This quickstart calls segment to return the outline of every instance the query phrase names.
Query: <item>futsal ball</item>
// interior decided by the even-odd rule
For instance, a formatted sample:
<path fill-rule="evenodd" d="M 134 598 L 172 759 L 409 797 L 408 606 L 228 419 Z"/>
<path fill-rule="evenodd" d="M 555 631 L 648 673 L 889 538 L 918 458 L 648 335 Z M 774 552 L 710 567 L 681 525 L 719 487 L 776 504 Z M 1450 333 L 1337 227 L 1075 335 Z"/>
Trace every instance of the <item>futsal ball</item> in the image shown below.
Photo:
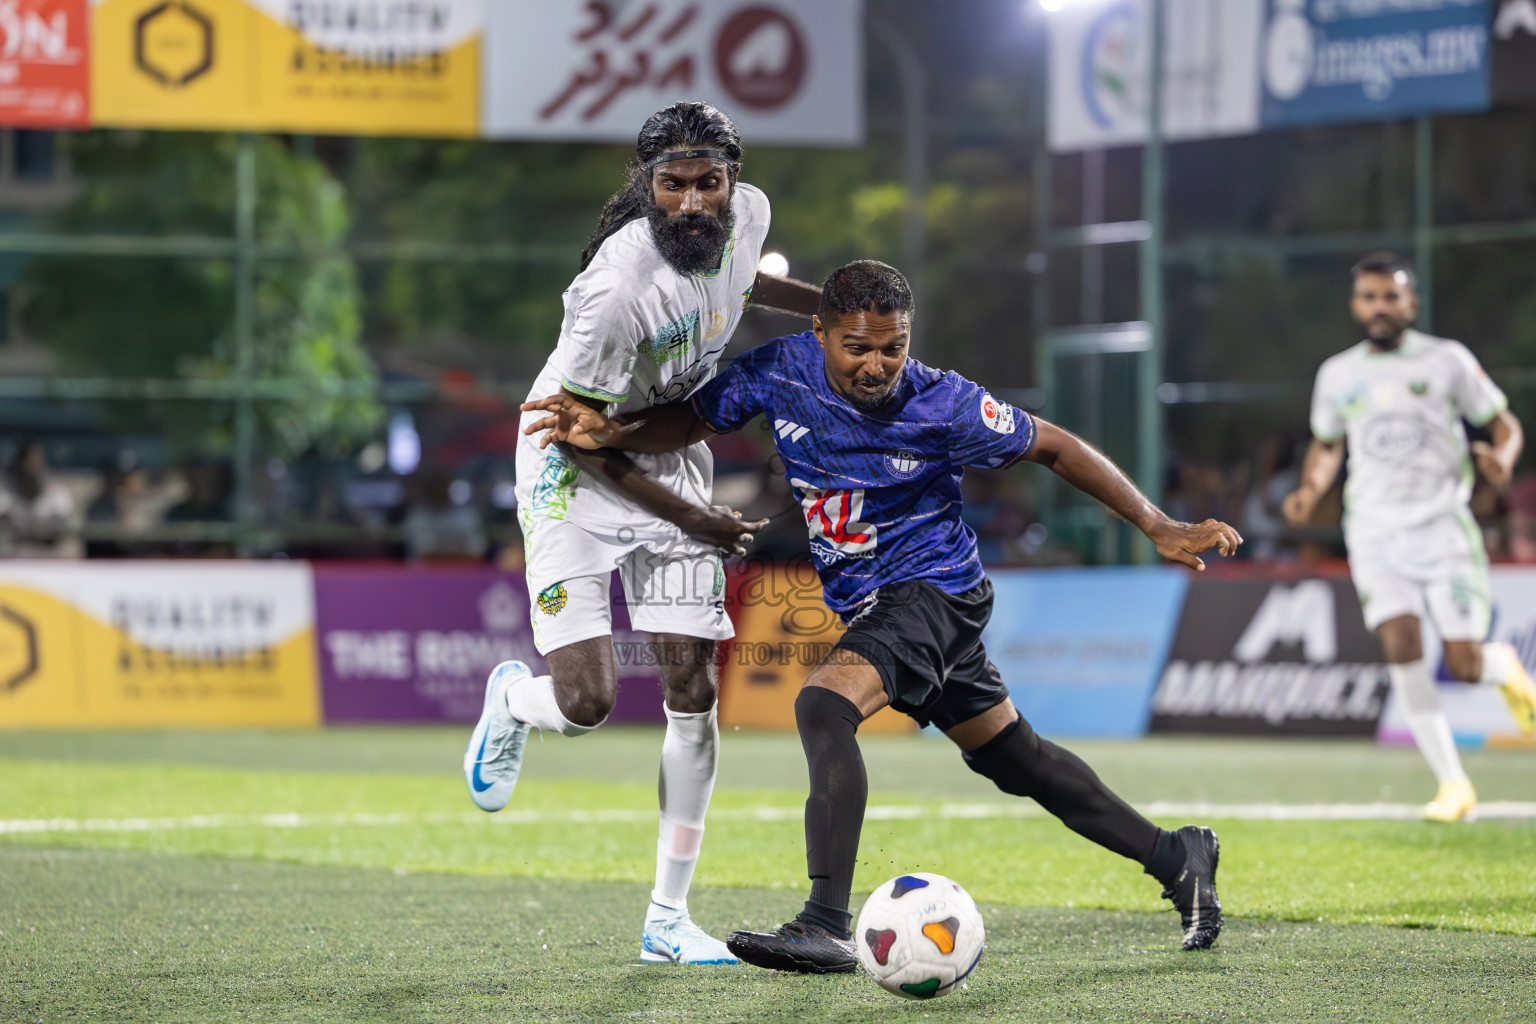
<path fill-rule="evenodd" d="M 896 877 L 877 888 L 863 904 L 856 927 L 857 953 L 866 971 L 886 990 L 905 998 L 924 999 L 950 994 L 975 968 L 983 952 L 984 932 L 982 917 L 973 900 L 957 882 L 938 874 L 913 873 Z"/>

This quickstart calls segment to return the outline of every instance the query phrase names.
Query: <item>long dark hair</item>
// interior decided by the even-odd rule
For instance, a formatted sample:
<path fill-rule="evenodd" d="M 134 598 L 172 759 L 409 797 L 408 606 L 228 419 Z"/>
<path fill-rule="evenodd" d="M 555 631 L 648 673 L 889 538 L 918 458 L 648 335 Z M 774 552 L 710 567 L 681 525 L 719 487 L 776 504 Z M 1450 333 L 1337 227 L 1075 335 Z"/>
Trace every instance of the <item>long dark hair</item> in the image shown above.
<path fill-rule="evenodd" d="M 581 255 L 581 269 L 585 270 L 595 257 L 602 243 L 630 221 L 645 216 L 653 204 L 650 169 L 645 166 L 649 160 L 664 153 L 687 148 L 706 148 L 722 150 L 730 161 L 730 177 L 733 187 L 739 172 L 742 147 L 738 130 L 728 115 L 705 102 L 681 101 L 653 114 L 643 125 L 637 138 L 636 150 L 637 160 L 627 167 L 625 185 L 605 202 L 597 228 Z"/>

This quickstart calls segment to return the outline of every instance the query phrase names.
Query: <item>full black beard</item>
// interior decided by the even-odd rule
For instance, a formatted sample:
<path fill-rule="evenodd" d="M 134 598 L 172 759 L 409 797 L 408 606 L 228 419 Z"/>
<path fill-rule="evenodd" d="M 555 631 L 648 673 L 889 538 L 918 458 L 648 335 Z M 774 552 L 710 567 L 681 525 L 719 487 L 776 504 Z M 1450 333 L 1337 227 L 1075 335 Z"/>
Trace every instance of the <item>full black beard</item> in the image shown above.
<path fill-rule="evenodd" d="M 653 204 L 648 214 L 652 235 L 659 251 L 668 264 L 682 274 L 695 274 L 716 270 L 720 265 L 734 225 L 734 211 L 729 201 L 719 215 L 695 214 L 668 216 L 664 208 Z"/>

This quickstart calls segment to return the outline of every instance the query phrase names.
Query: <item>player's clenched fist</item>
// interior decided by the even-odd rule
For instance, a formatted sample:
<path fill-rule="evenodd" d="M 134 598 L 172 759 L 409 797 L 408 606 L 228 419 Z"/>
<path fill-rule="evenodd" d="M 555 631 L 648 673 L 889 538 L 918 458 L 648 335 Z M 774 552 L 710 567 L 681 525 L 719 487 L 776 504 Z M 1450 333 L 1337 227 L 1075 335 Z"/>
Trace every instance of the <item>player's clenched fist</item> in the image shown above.
<path fill-rule="evenodd" d="M 557 394 L 538 400 L 523 403 L 519 408 L 524 412 L 543 411 L 550 414 L 531 423 L 523 430 L 525 434 L 531 436 L 542 431 L 547 433 L 540 441 L 540 448 L 547 448 L 551 443 L 559 441 L 584 449 L 598 449 L 609 445 L 624 433 L 638 425 L 623 425 L 568 394 Z"/>
<path fill-rule="evenodd" d="M 1204 571 L 1205 564 L 1198 554 L 1215 548 L 1221 555 L 1231 557 L 1243 541 L 1237 531 L 1228 524 L 1212 519 L 1196 524 L 1184 523 L 1170 520 L 1148 533 L 1161 557 L 1185 565 L 1198 571 Z"/>

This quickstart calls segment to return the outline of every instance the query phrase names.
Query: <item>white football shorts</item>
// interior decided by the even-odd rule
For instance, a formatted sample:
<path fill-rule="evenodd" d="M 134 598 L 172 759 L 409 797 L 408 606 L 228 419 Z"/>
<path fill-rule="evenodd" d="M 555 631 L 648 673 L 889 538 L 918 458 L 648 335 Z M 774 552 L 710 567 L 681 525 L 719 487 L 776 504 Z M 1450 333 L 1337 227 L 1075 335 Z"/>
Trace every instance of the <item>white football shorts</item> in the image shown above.
<path fill-rule="evenodd" d="M 1365 625 L 1373 631 L 1386 621 L 1405 615 L 1429 619 L 1442 640 L 1481 642 L 1487 638 L 1491 623 L 1491 598 L 1487 558 L 1480 530 L 1469 511 L 1459 508 L 1455 514 L 1416 527 L 1363 536 L 1346 528 L 1350 573 L 1362 606 Z"/>
<path fill-rule="evenodd" d="M 580 641 L 612 634 L 610 593 L 612 572 L 619 572 L 633 629 L 651 633 L 668 633 L 719 641 L 734 637 L 734 629 L 725 609 L 723 564 L 719 553 L 687 537 L 674 527 L 668 532 L 649 531 L 643 537 L 630 527 L 608 528 L 583 526 L 568 520 L 525 511 L 520 517 L 525 537 L 526 577 L 531 599 L 531 618 L 536 648 L 542 655 Z"/>

